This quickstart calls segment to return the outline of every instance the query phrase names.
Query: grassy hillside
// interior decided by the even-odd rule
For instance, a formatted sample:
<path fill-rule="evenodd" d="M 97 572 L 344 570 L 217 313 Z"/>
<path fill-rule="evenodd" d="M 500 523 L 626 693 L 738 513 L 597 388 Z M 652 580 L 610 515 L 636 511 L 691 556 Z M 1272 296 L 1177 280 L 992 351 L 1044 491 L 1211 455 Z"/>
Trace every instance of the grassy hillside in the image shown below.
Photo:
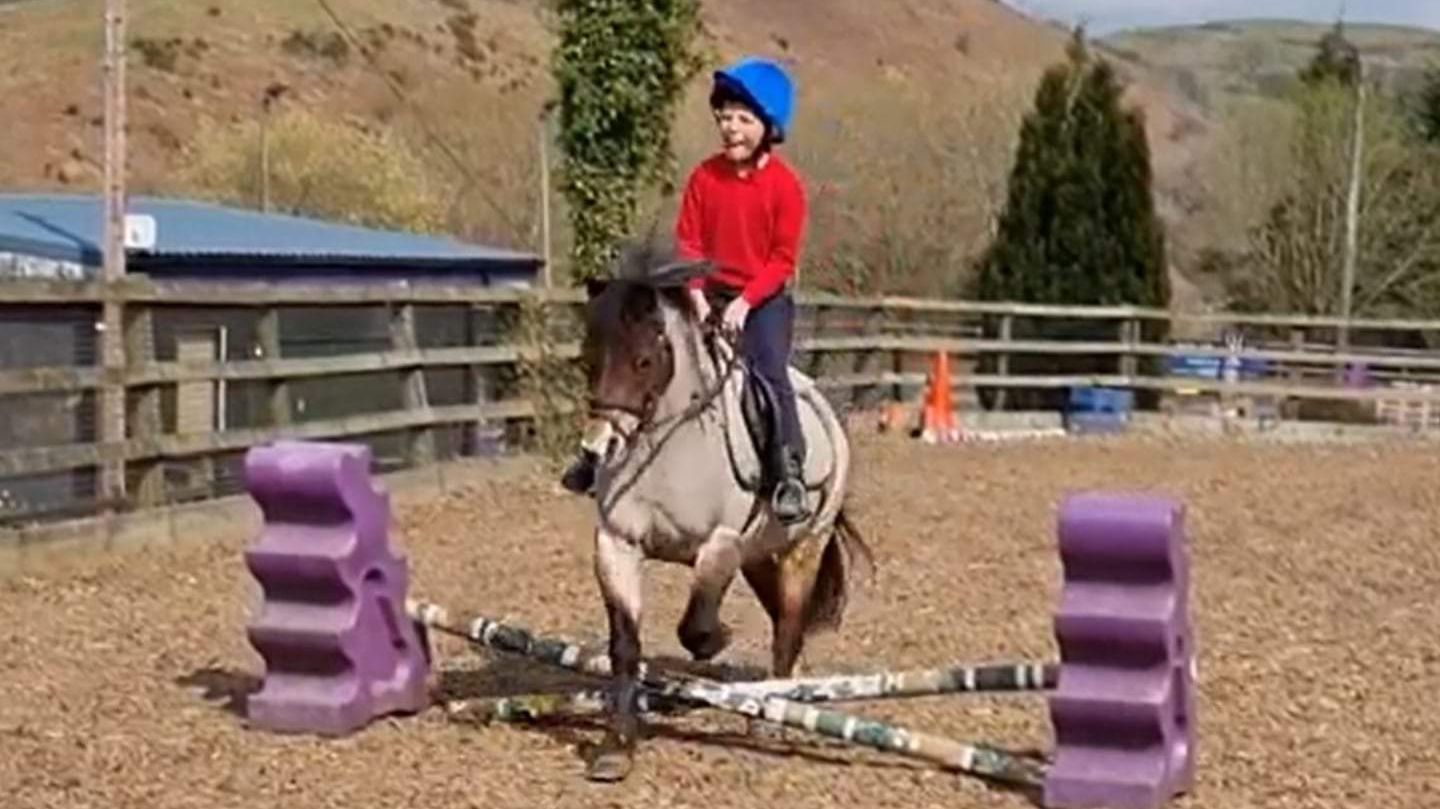
<path fill-rule="evenodd" d="M 140 191 L 219 194 L 241 204 L 258 204 L 254 191 L 198 186 L 189 168 L 225 138 L 252 138 L 265 89 L 279 82 L 289 89 L 278 110 L 304 110 L 363 130 L 393 132 L 422 167 L 420 179 L 439 201 L 444 229 L 467 237 L 539 250 L 539 112 L 550 91 L 547 56 L 551 36 L 539 0 L 328 0 L 344 29 L 314 0 L 131 0 L 131 184 Z M 965 274 L 965 264 L 984 244 L 1002 193 L 1018 125 L 1043 68 L 1062 58 L 1067 32 L 988 0 L 828 0 L 823 5 L 745 0 L 706 0 L 707 43 L 719 59 L 756 51 L 788 60 L 801 84 L 800 109 L 789 154 L 810 178 L 814 208 L 805 283 L 844 291 L 873 290 L 934 294 L 953 290 Z M 1229 158 L 1241 123 L 1233 108 L 1279 91 L 1327 27 L 1280 21 L 1124 32 L 1100 43 L 1130 81 L 1129 99 L 1146 109 L 1162 214 L 1170 227 L 1173 263 L 1186 270 L 1201 247 L 1242 234 L 1252 202 L 1264 199 Z M 29 0 L 0 10 L 0 115 L 12 125 L 0 128 L 0 187 L 94 189 L 99 186 L 101 14 L 97 4 L 80 0 Z M 1360 26 L 1349 29 L 1371 63 L 1402 82 L 1440 52 L 1440 35 L 1406 29 Z M 713 147 L 701 81 L 682 112 L 678 139 L 683 167 Z M 555 255 L 564 259 L 564 212 L 557 198 Z M 1194 290 L 1177 277 L 1179 303 L 1192 303 Z M 668 201 L 655 200 L 653 210 L 663 216 Z"/>
<path fill-rule="evenodd" d="M 1281 191 L 1274 168 L 1288 158 L 1289 92 L 1297 86 L 1296 74 L 1312 59 L 1318 42 L 1332 26 L 1281 20 L 1262 20 L 1161 28 L 1118 33 L 1100 40 L 1099 49 L 1197 111 L 1209 130 L 1189 143 L 1186 165 L 1163 178 L 1174 203 L 1187 212 L 1188 246 L 1243 247 L 1247 229 L 1256 224 Z M 1440 32 L 1399 26 L 1346 25 L 1345 36 L 1361 50 L 1368 76 L 1398 93 L 1412 89 L 1428 68 L 1440 66 Z"/>
<path fill-rule="evenodd" d="M 1170 27 L 1118 33 L 1102 40 L 1109 53 L 1163 77 L 1170 90 L 1203 107 L 1212 107 L 1227 97 L 1246 96 L 1277 97 L 1295 86 L 1295 75 L 1313 56 L 1316 42 L 1331 29 L 1329 25 L 1280 20 L 1244 21 L 1217 21 L 1202 26 Z M 1413 86 L 1427 68 L 1440 65 L 1440 32 L 1399 26 L 1346 25 L 1345 36 L 1360 49 L 1370 76 L 1398 88 Z"/>
<path fill-rule="evenodd" d="M 303 109 L 360 127 L 398 131 L 426 164 L 427 181 L 444 200 L 448 230 L 473 238 L 538 249 L 538 114 L 550 90 L 546 59 L 550 36 L 538 0 L 329 0 L 353 40 L 312 0 L 131 0 L 131 178 L 135 190 L 195 193 L 185 168 L 226 132 L 255 124 L 266 87 L 279 82 L 289 89 L 279 109 Z M 941 293 L 959 282 L 964 262 L 984 244 L 1010 162 L 1018 121 L 1045 66 L 1062 57 L 1066 34 L 987 0 L 828 0 L 821 15 L 811 5 L 750 0 L 710 0 L 705 7 L 711 48 L 720 59 L 758 51 L 790 62 L 802 92 L 790 155 L 809 174 L 815 209 L 809 248 L 811 280 L 833 288 Z M 0 187 L 93 189 L 99 186 L 101 13 L 96 4 L 77 0 L 31 0 L 0 13 L 0 116 L 17 124 L 0 128 Z M 1185 164 L 1194 115 L 1142 74 L 1132 96 L 1147 107 L 1160 175 L 1172 176 Z M 682 113 L 679 142 L 683 166 L 713 147 L 701 83 Z M 563 212 L 557 212 L 556 256 L 563 256 Z"/>

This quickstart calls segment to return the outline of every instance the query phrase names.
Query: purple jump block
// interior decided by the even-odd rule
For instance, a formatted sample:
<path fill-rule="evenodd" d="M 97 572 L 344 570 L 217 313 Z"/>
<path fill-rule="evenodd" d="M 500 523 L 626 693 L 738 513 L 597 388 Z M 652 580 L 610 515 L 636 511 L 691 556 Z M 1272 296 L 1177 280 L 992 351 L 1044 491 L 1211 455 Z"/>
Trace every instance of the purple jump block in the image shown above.
<path fill-rule="evenodd" d="M 1194 651 L 1189 613 L 1189 566 L 1184 527 L 1185 507 L 1177 501 L 1152 496 L 1088 493 L 1067 498 L 1059 512 L 1059 543 L 1065 581 L 1054 626 L 1063 662 L 1057 686 L 1049 701 L 1057 754 L 1045 781 L 1043 805 L 1057 809 L 1154 809 L 1194 787 Z"/>
<path fill-rule="evenodd" d="M 363 445 L 285 441 L 254 448 L 247 454 L 245 472 L 249 492 L 265 519 L 259 539 L 246 553 L 246 564 L 263 589 L 263 603 L 248 628 L 249 641 L 265 660 L 266 672 L 260 691 L 248 699 L 248 718 L 253 725 L 277 732 L 345 735 L 386 714 L 419 712 L 427 705 L 428 660 L 416 630 L 404 611 L 408 579 L 408 566 L 388 545 L 389 495 L 372 487 L 369 471 L 372 453 Z"/>

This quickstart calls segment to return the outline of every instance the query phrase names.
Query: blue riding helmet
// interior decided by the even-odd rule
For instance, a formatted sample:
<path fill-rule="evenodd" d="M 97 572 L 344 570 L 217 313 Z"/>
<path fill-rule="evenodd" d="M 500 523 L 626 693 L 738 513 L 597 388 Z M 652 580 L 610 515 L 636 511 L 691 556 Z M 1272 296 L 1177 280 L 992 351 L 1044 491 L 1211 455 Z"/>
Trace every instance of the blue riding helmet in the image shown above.
<path fill-rule="evenodd" d="M 783 142 L 788 132 L 793 111 L 794 93 L 793 83 L 784 69 L 774 61 L 757 57 L 748 57 L 714 73 L 715 89 L 727 89 L 737 94 L 748 104 L 753 107 L 770 129 L 772 142 Z"/>

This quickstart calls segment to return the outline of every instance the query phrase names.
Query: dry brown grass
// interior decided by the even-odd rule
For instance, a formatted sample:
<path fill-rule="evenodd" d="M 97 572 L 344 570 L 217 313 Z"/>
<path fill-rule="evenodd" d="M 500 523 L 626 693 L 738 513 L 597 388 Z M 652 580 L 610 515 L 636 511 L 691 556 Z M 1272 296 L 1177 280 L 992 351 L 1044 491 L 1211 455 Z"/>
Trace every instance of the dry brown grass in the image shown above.
<path fill-rule="evenodd" d="M 802 93 L 790 154 L 811 180 L 815 211 L 803 280 L 820 288 L 940 294 L 955 291 L 987 235 L 1013 156 L 1017 125 L 1044 67 L 1062 58 L 1067 33 L 1027 18 L 992 0 L 830 0 L 818 15 L 811 6 L 754 0 L 706 0 L 706 21 L 719 57 L 758 52 L 790 61 Z M 376 66 L 354 47 L 342 58 L 329 55 L 335 27 L 314 3 L 133 0 L 130 33 L 175 59 L 163 69 L 132 60 L 132 182 L 136 191 L 172 192 L 202 123 L 229 125 L 255 120 L 264 89 L 277 80 L 293 88 L 288 101 L 338 121 L 393 128 L 407 136 L 443 191 L 446 227 L 462 237 L 540 251 L 538 115 L 548 93 L 547 50 L 551 36 L 534 0 L 416 0 L 404 4 L 351 0 L 335 3 Z M 1187 32 L 1116 40 L 1130 100 L 1144 108 L 1157 178 L 1157 201 L 1170 229 L 1173 264 L 1188 271 L 1202 248 L 1232 241 L 1266 197 L 1228 158 L 1242 141 L 1263 135 L 1263 116 L 1228 116 L 1219 84 L 1228 70 L 1284 69 L 1317 29 L 1260 28 L 1235 46 L 1220 32 Z M 21 125 L 0 128 L 0 187 L 98 190 L 100 170 L 100 16 L 80 3 L 34 1 L 0 15 L 0 115 Z M 712 148 L 703 87 L 696 86 L 678 123 L 682 170 Z M 1378 59 L 1405 62 L 1424 49 L 1423 37 L 1402 31 L 1357 32 Z M 562 199 L 553 199 L 553 249 L 562 262 L 568 242 Z M 1202 291 L 1176 275 L 1178 304 L 1197 305 Z M 666 221 L 674 201 L 652 200 L 646 210 Z"/>
<path fill-rule="evenodd" d="M 721 58 L 755 51 L 791 60 L 802 92 L 791 155 L 811 179 L 816 208 L 805 281 L 840 290 L 867 288 L 933 294 L 952 290 L 984 238 L 1010 162 L 1016 122 L 1043 67 L 1061 57 L 1065 35 L 986 0 L 918 0 L 881 4 L 860 0 L 832 0 L 821 15 L 807 7 L 750 0 L 709 0 L 705 16 Z M 263 90 L 277 80 L 292 88 L 286 101 L 335 120 L 398 129 L 422 153 L 444 195 L 449 230 L 466 237 L 539 250 L 537 116 L 550 87 L 545 61 L 550 36 L 533 2 L 420 0 L 404 4 L 351 0 L 334 3 L 376 66 L 356 46 L 337 56 L 332 22 L 311 3 L 136 0 L 131 5 L 131 35 L 161 45 L 180 39 L 175 65 L 160 69 L 132 60 L 132 182 L 136 191 L 172 192 L 202 123 L 242 124 L 258 117 Z M 74 3 L 34 3 L 0 15 L 0 115 L 23 124 L 0 129 L 0 186 L 97 190 L 99 183 L 99 15 Z M 699 158 L 713 143 L 701 86 L 695 88 L 679 125 L 682 168 Z M 553 213 L 555 254 L 562 259 L 567 241 L 562 201 Z M 1166 99 L 1153 92 L 1144 103 L 1163 109 Z"/>

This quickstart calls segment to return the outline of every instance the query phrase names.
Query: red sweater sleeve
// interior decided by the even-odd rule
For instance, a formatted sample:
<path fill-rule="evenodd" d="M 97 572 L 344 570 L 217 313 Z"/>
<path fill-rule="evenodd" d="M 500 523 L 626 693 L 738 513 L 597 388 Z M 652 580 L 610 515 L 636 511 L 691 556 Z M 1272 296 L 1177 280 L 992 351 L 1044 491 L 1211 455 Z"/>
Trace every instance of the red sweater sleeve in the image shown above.
<path fill-rule="evenodd" d="M 701 198 L 701 170 L 698 166 L 688 178 L 682 197 L 675 228 L 677 258 L 683 261 L 697 261 L 705 258 L 704 244 L 702 234 Z M 700 289 L 704 283 L 704 276 L 691 279 L 687 286 L 692 289 Z"/>
<path fill-rule="evenodd" d="M 793 276 L 796 268 L 807 215 L 807 201 L 803 185 L 796 176 L 787 172 L 776 185 L 777 194 L 773 238 L 768 257 L 763 267 L 741 292 L 753 308 L 774 294 Z"/>

